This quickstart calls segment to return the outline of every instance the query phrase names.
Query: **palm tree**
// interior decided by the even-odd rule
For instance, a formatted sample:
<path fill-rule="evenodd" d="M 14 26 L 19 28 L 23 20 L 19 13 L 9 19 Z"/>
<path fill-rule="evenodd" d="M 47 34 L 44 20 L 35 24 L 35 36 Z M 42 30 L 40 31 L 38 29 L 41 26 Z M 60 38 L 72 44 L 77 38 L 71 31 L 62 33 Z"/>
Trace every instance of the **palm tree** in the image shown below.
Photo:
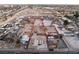
<path fill-rule="evenodd" d="M 77 19 L 79 16 L 79 12 L 77 11 L 75 11 L 74 15 Z"/>
<path fill-rule="evenodd" d="M 3 16 L 4 20 L 2 21 L 6 21 L 7 19 L 7 18 L 6 14 L 3 14 Z"/>
<path fill-rule="evenodd" d="M 76 25 L 78 26 L 77 21 L 79 16 L 79 12 L 77 11 L 75 11 L 74 15 L 75 19 L 74 20 Z"/>

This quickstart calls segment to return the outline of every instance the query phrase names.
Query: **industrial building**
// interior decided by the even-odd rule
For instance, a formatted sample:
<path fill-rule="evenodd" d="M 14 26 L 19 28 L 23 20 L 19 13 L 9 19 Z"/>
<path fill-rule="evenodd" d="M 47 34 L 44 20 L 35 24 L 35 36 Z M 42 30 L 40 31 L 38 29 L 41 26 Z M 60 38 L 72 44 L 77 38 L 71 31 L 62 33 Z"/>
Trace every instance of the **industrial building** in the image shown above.
<path fill-rule="evenodd" d="M 14 11 L 9 12 L 9 9 L 8 12 L 7 16 L 10 13 L 12 13 L 12 15 L 9 19 L 6 15 L 5 18 L 7 17 L 7 18 L 4 22 L 0 23 L 0 48 L 6 49 L 5 48 L 7 49 L 5 50 L 10 49 L 15 49 L 13 50 L 17 49 L 19 52 L 22 51 L 28 53 L 51 53 L 55 52 L 64 53 L 68 53 L 72 51 L 72 54 L 74 50 L 74 54 L 75 53 L 79 52 L 78 49 L 79 49 L 78 45 L 79 46 L 78 42 L 79 44 L 79 36 L 78 38 L 79 34 L 78 28 L 74 23 L 74 21 L 69 20 L 71 19 L 66 18 L 63 16 L 62 16 L 61 12 L 57 12 L 60 10 L 58 9 L 57 11 L 56 7 L 52 7 L 46 8 L 48 7 L 31 6 L 27 6 L 23 5 L 25 6 L 17 6 L 12 9 Z M 65 20 L 69 22 L 68 23 L 66 26 L 64 23 Z M 11 7 L 10 5 L 10 8 L 12 8 L 14 7 Z M 16 11 L 17 9 L 17 13 Z M 0 19 L 2 19 L 1 17 Z"/>

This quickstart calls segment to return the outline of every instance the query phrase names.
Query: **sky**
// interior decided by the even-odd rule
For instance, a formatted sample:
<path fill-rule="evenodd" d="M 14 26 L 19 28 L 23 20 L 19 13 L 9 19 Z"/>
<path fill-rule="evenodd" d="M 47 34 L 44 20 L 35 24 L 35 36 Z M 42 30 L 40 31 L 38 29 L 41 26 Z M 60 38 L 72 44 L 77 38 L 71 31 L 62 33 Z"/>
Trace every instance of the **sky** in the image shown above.
<path fill-rule="evenodd" d="M 79 4 L 79 1 L 77 0 L 0 0 L 0 4 Z"/>

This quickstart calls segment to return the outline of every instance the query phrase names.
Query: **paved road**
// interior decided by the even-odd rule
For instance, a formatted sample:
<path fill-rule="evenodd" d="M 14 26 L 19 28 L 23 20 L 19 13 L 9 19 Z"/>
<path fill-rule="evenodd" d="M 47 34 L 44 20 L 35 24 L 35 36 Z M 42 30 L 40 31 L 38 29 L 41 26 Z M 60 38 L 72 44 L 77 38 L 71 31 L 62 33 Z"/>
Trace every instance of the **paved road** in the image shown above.
<path fill-rule="evenodd" d="M 69 46 L 69 48 L 75 49 L 79 49 L 79 41 L 77 37 L 64 37 L 64 39 Z"/>
<path fill-rule="evenodd" d="M 0 54 L 42 54 L 40 53 L 46 54 L 44 53 L 49 54 L 53 54 L 54 52 L 54 54 L 58 53 L 56 54 L 61 53 L 59 54 L 68 53 L 74 53 L 72 54 L 76 53 L 79 53 L 79 50 L 74 50 L 70 49 L 72 50 L 66 49 L 54 49 L 54 51 L 43 51 L 45 52 L 41 51 L 31 50 L 17 49 L 0 49 Z"/>

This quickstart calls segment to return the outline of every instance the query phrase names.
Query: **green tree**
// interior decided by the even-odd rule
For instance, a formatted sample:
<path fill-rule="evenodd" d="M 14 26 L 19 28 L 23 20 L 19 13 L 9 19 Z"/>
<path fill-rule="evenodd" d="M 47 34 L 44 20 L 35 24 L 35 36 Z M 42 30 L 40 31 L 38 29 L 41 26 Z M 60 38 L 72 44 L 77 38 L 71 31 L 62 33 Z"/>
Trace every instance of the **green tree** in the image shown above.
<path fill-rule="evenodd" d="M 79 12 L 77 11 L 75 11 L 74 15 L 77 19 L 79 16 Z"/>
<path fill-rule="evenodd" d="M 69 24 L 68 21 L 69 20 L 64 20 L 64 24 L 65 26 Z"/>

